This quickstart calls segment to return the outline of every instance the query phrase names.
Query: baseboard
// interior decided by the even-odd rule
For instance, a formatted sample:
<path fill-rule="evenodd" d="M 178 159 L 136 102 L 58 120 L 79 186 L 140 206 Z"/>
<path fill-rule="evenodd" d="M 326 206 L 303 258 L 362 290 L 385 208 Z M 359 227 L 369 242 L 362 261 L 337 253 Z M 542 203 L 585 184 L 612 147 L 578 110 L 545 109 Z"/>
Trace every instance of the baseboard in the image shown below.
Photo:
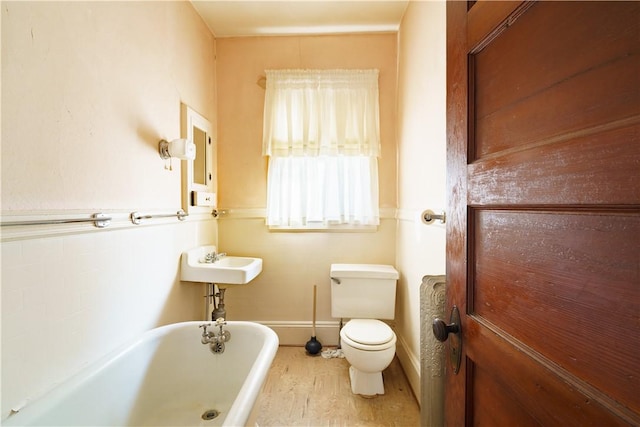
<path fill-rule="evenodd" d="M 409 351 L 408 345 L 402 336 L 398 336 L 397 332 L 396 355 L 398 358 L 408 380 L 417 402 L 420 406 L 421 400 L 419 397 L 421 392 L 420 388 L 421 384 L 420 375 L 420 362 L 419 358 Z"/>
<path fill-rule="evenodd" d="M 275 331 L 278 336 L 280 345 L 293 346 L 304 346 L 309 340 L 312 335 L 312 322 L 308 321 L 257 321 L 257 322 L 269 327 Z M 323 347 L 334 347 L 338 345 L 339 337 L 339 321 L 320 321 L 316 323 L 316 339 L 321 343 Z"/>

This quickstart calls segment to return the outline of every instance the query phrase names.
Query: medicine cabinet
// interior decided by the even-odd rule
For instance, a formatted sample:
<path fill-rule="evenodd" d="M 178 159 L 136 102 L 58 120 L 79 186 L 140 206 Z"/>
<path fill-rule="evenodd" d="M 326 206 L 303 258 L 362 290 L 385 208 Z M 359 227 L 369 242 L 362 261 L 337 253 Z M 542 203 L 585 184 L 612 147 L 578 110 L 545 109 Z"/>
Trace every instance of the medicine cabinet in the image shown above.
<path fill-rule="evenodd" d="M 182 137 L 193 141 L 196 147 L 196 156 L 194 160 L 187 160 L 183 162 L 182 173 L 182 201 L 183 209 L 188 213 L 210 212 L 216 205 L 213 133 L 213 127 L 207 119 L 185 104 L 181 104 L 181 131 Z"/>

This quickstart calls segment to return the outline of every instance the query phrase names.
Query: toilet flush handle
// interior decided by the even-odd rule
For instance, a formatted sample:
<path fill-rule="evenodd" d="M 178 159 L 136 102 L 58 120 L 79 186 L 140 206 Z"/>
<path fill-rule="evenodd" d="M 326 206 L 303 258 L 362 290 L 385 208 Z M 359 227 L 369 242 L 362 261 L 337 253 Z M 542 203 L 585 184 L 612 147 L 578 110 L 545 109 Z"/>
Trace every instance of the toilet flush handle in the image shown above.
<path fill-rule="evenodd" d="M 337 284 L 341 284 L 341 281 L 337 278 L 331 277 L 331 280 Z"/>

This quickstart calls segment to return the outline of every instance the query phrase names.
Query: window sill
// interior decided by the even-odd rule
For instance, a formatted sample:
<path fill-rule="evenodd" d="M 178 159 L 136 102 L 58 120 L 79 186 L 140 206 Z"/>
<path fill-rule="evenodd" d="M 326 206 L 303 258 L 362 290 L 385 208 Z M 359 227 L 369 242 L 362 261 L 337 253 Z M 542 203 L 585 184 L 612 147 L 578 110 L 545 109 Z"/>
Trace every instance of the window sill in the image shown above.
<path fill-rule="evenodd" d="M 307 226 L 268 226 L 269 231 L 276 232 L 374 232 L 378 231 L 378 225 L 325 225 L 327 226 L 319 225 L 309 225 Z"/>

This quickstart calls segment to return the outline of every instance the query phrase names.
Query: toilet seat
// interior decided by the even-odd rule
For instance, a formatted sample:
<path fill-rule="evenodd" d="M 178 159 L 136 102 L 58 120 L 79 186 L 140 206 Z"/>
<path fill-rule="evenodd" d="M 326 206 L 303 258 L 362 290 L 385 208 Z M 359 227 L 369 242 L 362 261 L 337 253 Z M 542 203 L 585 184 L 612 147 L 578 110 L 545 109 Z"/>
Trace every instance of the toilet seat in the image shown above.
<path fill-rule="evenodd" d="M 350 346 L 357 349 L 369 351 L 378 351 L 387 349 L 394 345 L 396 341 L 396 336 L 392 329 L 385 323 L 376 319 L 354 319 L 346 323 L 340 332 L 341 338 Z"/>

